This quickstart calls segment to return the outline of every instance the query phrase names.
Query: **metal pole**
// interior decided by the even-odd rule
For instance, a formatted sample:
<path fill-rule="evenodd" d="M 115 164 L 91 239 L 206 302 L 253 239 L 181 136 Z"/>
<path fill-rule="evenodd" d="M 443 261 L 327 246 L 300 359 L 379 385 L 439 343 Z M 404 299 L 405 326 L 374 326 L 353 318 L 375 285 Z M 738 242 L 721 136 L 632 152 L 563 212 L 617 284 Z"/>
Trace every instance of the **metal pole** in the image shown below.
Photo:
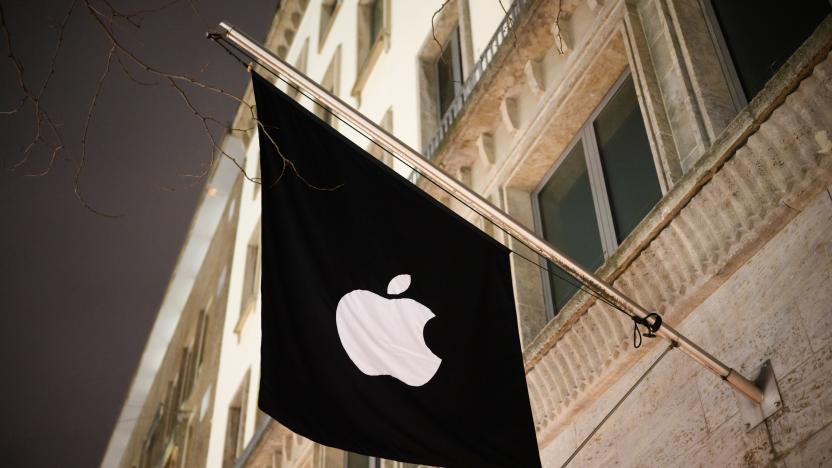
<path fill-rule="evenodd" d="M 645 319 L 649 312 L 609 284 L 581 267 L 574 261 L 505 213 L 424 158 L 417 152 L 381 128 L 302 73 L 297 70 L 227 23 L 221 22 L 218 32 L 210 33 L 209 37 L 224 39 L 250 56 L 259 64 L 279 75 L 289 83 L 303 90 L 319 103 L 328 107 L 330 111 L 385 148 L 407 162 L 433 182 L 518 239 L 536 252 L 573 276 L 603 298 L 626 312 Z M 721 377 L 742 394 L 759 404 L 763 401 L 763 392 L 755 383 L 747 379 L 711 355 L 664 322 L 656 334 L 678 344 L 678 348 L 697 362 Z"/>

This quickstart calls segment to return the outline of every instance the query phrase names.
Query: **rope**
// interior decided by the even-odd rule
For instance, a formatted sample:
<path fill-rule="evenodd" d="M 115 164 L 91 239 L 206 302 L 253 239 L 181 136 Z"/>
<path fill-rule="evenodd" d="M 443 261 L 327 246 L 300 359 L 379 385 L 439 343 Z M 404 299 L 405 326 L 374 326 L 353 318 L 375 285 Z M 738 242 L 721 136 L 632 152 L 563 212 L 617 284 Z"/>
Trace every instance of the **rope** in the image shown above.
<path fill-rule="evenodd" d="M 612 414 L 614 414 L 621 405 L 629 396 L 633 391 L 647 376 L 666 355 L 672 349 L 679 345 L 675 342 L 672 342 L 658 357 L 650 366 L 628 390 L 614 406 L 595 427 L 561 466 L 561 468 L 565 467 L 575 458 L 598 431 L 606 422 Z"/>

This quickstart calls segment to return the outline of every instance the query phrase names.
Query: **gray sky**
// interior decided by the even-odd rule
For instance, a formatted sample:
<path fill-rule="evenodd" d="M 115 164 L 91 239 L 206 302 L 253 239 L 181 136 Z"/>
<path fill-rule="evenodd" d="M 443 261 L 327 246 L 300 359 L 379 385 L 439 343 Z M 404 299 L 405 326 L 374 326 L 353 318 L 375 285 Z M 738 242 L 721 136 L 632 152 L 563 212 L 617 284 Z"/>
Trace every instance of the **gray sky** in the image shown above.
<path fill-rule="evenodd" d="M 205 181 L 194 182 L 180 174 L 201 172 L 211 152 L 200 122 L 186 108 L 170 86 L 139 86 L 125 78 L 116 61 L 105 83 L 88 136 L 88 163 L 80 183 L 84 195 L 96 209 L 124 215 L 117 219 L 102 218 L 85 209 L 73 196 L 73 165 L 60 159 L 47 176 L 25 178 L 24 174 L 43 170 L 51 152 L 39 147 L 28 164 L 11 173 L 8 167 L 19 159 L 32 134 L 32 111 L 13 116 L 0 116 L 0 156 L 5 166 L 0 172 L 0 321 L 0 357 L 3 465 L 19 467 L 97 467 L 121 407 Z M 185 0 L 160 13 L 147 16 L 139 30 L 123 23 L 115 29 L 139 56 L 163 69 L 192 75 L 241 95 L 248 78 L 244 69 L 217 46 L 204 38 L 206 27 L 224 19 L 262 40 L 279 1 L 253 1 Z M 53 81 L 42 102 L 56 121 L 60 121 L 68 149 L 62 156 L 79 157 L 82 125 L 110 46 L 105 37 L 80 4 L 69 22 Z M 36 90 L 45 76 L 56 37 L 56 26 L 72 1 L 1 0 L 16 53 L 23 61 L 27 80 Z M 22 96 L 16 85 L 16 73 L 6 55 L 6 40 L 0 36 L 0 110 L 12 109 Z M 232 120 L 236 107 L 234 101 L 187 87 L 197 106 L 221 121 Z M 126 11 L 164 4 L 166 0 L 114 2 Z"/>

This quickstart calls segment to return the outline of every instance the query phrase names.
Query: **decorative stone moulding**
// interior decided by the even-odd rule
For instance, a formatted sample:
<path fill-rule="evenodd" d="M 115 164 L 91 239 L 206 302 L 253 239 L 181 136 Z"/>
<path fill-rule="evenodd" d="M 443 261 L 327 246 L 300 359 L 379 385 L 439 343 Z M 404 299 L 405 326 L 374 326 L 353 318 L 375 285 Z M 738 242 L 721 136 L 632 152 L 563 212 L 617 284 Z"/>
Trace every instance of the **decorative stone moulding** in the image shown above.
<path fill-rule="evenodd" d="M 604 2 L 603 0 L 587 0 L 586 2 L 588 7 L 593 11 L 602 6 Z"/>
<path fill-rule="evenodd" d="M 668 222 L 657 227 L 655 234 L 638 242 L 644 248 L 629 264 L 623 267 L 614 282 L 614 286 L 649 309 L 663 314 L 670 323 L 678 324 L 746 260 L 832 182 L 832 146 L 827 133 L 832 125 L 832 58 L 826 46 L 820 60 L 801 81 L 798 74 L 784 75 L 797 85 L 791 92 L 788 83 L 779 83 L 780 93 L 768 89 L 734 120 L 702 159 L 649 216 L 668 217 Z M 556 437 L 591 400 L 604 392 L 618 377 L 644 355 L 631 349 L 632 321 L 600 302 L 562 319 L 551 322 L 526 349 L 527 378 L 535 424 L 541 446 Z M 692 196 L 674 196 L 675 191 L 691 190 Z"/>
<path fill-rule="evenodd" d="M 502 119 L 502 123 L 509 133 L 514 134 L 516 133 L 520 126 L 516 100 L 512 97 L 505 97 L 502 101 L 500 107 L 500 114 Z"/>
<path fill-rule="evenodd" d="M 489 166 L 494 164 L 495 160 L 495 154 L 492 133 L 481 133 L 477 140 L 476 145 L 479 157 L 483 164 Z"/>
<path fill-rule="evenodd" d="M 526 81 L 528 86 L 532 92 L 538 95 L 542 95 L 545 91 L 545 84 L 542 73 L 542 63 L 538 60 L 528 60 L 524 67 L 524 72 L 526 77 Z"/>

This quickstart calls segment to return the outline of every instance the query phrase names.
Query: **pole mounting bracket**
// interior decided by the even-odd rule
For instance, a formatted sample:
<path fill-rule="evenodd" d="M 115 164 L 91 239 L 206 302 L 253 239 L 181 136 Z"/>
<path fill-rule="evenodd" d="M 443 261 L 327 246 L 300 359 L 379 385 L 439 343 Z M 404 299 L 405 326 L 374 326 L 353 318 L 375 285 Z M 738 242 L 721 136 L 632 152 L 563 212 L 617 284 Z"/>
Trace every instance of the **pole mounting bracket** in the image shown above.
<path fill-rule="evenodd" d="M 746 432 L 750 431 L 755 428 L 765 420 L 774 414 L 782 408 L 782 401 L 780 393 L 770 360 L 766 360 L 759 368 L 754 383 L 759 387 L 763 394 L 763 399 L 759 404 L 739 392 L 735 392 L 737 403 L 744 425 Z"/>

